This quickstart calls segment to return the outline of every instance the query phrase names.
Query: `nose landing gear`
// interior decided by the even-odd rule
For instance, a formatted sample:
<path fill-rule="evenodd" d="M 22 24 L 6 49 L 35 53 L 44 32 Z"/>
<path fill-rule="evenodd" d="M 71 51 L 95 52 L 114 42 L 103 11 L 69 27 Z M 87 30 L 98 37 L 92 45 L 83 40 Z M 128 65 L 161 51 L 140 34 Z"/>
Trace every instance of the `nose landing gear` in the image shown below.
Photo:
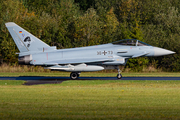
<path fill-rule="evenodd" d="M 119 66 L 116 66 L 116 68 L 118 71 L 117 78 L 120 79 L 122 78 L 121 71 L 119 68 Z"/>

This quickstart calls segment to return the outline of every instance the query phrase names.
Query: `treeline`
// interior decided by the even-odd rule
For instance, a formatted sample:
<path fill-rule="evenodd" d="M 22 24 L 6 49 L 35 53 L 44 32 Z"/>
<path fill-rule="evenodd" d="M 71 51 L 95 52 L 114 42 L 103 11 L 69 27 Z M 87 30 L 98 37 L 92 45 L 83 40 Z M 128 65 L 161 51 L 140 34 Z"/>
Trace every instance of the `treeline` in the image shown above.
<path fill-rule="evenodd" d="M 17 63 L 17 54 L 18 50 L 5 26 L 5 22 L 14 22 L 33 34 L 51 46 L 57 46 L 58 49 L 77 47 L 108 43 L 123 39 L 131 39 L 131 38 L 140 40 L 154 46 L 165 48 L 176 52 L 176 54 L 162 57 L 142 58 L 130 59 L 125 67 L 135 71 L 142 71 L 145 67 L 150 66 L 163 69 L 165 71 L 180 71 L 180 7 L 180 0 L 6 0 L 4 1 L 0 1 L 0 50 L 0 55 L 1 63 L 10 63 L 12 64 Z"/>

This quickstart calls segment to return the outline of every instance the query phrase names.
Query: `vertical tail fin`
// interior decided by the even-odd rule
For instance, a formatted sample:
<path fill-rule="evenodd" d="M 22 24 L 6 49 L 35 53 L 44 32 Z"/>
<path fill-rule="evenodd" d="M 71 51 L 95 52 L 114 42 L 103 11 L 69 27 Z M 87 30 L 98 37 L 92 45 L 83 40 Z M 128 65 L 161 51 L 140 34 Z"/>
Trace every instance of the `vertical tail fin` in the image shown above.
<path fill-rule="evenodd" d="M 12 22 L 9 22 L 5 24 L 9 31 L 12 37 L 18 48 L 21 54 L 21 52 L 37 51 L 42 51 L 42 52 L 46 50 L 53 50 L 57 49 L 55 47 L 51 47 L 33 35 L 22 28 L 16 24 Z"/>

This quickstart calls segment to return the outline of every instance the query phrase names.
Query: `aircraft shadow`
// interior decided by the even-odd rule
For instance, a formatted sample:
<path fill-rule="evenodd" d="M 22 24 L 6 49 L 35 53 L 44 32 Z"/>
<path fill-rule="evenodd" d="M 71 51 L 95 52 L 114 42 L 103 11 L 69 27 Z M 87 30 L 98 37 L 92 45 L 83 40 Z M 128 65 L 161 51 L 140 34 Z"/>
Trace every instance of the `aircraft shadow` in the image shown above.
<path fill-rule="evenodd" d="M 31 85 L 46 84 L 59 84 L 63 82 L 64 81 L 71 80 L 70 77 L 52 77 L 36 76 L 21 76 L 17 77 L 0 77 L 0 80 L 22 80 L 27 81 L 23 84 L 26 85 Z M 115 77 L 78 77 L 80 78 L 76 80 L 119 80 Z"/>

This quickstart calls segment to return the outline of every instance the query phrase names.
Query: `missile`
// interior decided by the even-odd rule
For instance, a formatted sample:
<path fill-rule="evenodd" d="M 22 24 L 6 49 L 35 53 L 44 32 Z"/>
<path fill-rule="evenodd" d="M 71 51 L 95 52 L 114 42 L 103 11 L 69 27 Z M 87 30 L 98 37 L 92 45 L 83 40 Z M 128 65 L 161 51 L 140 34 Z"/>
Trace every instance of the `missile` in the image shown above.
<path fill-rule="evenodd" d="M 78 65 L 64 65 L 66 66 L 57 65 L 49 67 L 45 67 L 45 69 L 49 69 L 54 70 L 61 71 L 76 72 L 83 71 L 81 72 L 86 72 L 97 71 L 104 70 L 104 67 L 95 65 L 80 64 Z"/>

